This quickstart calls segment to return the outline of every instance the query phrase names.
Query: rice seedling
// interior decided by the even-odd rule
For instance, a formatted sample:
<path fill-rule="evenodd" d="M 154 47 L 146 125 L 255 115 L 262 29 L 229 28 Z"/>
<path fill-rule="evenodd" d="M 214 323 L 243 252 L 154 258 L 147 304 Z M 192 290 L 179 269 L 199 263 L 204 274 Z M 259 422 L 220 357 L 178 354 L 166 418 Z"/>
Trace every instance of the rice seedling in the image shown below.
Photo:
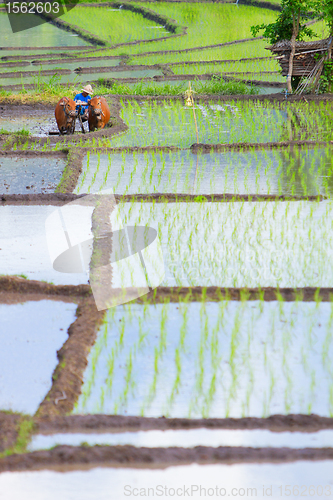
<path fill-rule="evenodd" d="M 259 193 L 293 195 L 326 194 L 331 195 L 331 187 L 327 184 L 323 185 L 321 181 L 323 176 L 328 177 L 332 164 L 330 148 L 315 147 L 315 148 L 296 147 L 279 150 L 226 152 L 194 155 L 188 150 L 169 153 L 139 153 L 103 154 L 88 156 L 80 178 L 76 192 L 97 192 L 103 189 L 109 189 L 118 194 L 129 194 L 162 192 L 210 194 L 228 192 L 251 194 Z"/>
<path fill-rule="evenodd" d="M 224 142 L 229 143 L 248 142 L 252 143 L 291 140 L 313 140 L 313 130 L 318 130 L 315 140 L 331 140 L 331 131 L 329 125 L 332 113 L 328 106 L 318 103 L 309 103 L 305 111 L 302 104 L 297 103 L 298 123 L 292 126 L 291 137 L 288 128 L 288 120 L 294 120 L 287 116 L 281 103 L 280 108 L 273 107 L 270 103 L 238 102 L 236 106 L 231 100 L 229 104 L 217 105 L 213 102 L 207 106 L 197 106 L 196 113 L 198 127 L 201 136 L 200 140 L 206 143 Z M 122 118 L 132 126 L 126 134 L 112 139 L 112 145 L 124 147 L 128 146 L 173 145 L 183 147 L 191 146 L 196 140 L 196 134 L 189 129 L 189 115 L 182 103 L 165 101 L 160 103 L 156 102 L 150 102 L 143 105 L 136 103 L 123 103 L 122 112 Z M 295 110 L 295 105 L 288 103 L 288 109 Z M 193 83 L 194 89 L 200 91 L 199 84 Z M 235 112 L 238 118 L 235 121 Z M 140 136 L 140 144 L 137 142 Z"/>
<path fill-rule="evenodd" d="M 102 39 L 108 44 L 115 44 L 139 40 L 145 40 L 154 38 L 165 37 L 165 30 L 155 29 L 150 29 L 158 26 L 156 23 L 145 18 L 141 14 L 122 9 L 109 9 L 107 10 L 96 7 L 87 7 L 79 6 L 62 16 L 64 21 L 84 29 Z"/>
<path fill-rule="evenodd" d="M 129 320 L 127 305 L 116 309 L 112 320 L 107 318 L 108 342 L 105 346 L 105 329 L 103 325 L 98 341 L 91 354 L 83 392 L 76 411 L 81 412 L 92 411 L 107 412 L 109 407 L 119 413 L 180 416 L 267 416 L 272 413 L 315 412 L 321 415 L 329 415 L 332 410 L 332 393 L 330 379 L 326 374 L 325 367 L 331 365 L 332 349 L 327 352 L 327 334 L 332 320 L 332 307 L 330 303 L 321 303 L 318 310 L 315 303 L 301 302 L 264 302 L 262 309 L 259 301 L 244 301 L 240 303 L 229 301 L 218 303 L 190 303 L 184 304 L 136 305 L 131 312 L 134 321 Z M 119 337 L 114 328 L 120 320 L 125 324 L 126 343 L 119 349 Z M 145 339 L 140 346 L 140 356 L 136 355 L 142 334 L 138 319 L 142 317 L 145 308 Z M 101 393 L 96 377 L 100 380 L 102 376 L 107 380 L 106 389 Z M 165 335 L 166 329 L 168 341 L 161 351 L 161 337 Z M 310 363 L 304 363 L 304 356 L 311 356 L 311 371 L 307 370 Z M 312 337 L 315 328 L 316 342 L 309 344 L 308 337 Z M 155 337 L 157 323 L 163 331 Z M 322 358 L 323 349 L 327 353 L 324 365 Z M 112 353 L 107 357 L 103 357 L 103 350 Z M 92 362 L 97 365 L 92 373 Z"/>
<path fill-rule="evenodd" d="M 276 15 L 269 11 L 252 7 L 246 7 L 240 6 L 237 12 L 237 25 L 233 22 L 235 13 L 233 6 L 226 4 L 221 4 L 211 5 L 209 11 L 204 4 L 192 4 L 189 6 L 178 4 L 171 5 L 164 2 L 154 3 L 153 10 L 176 20 L 179 26 L 187 26 L 187 34 L 181 38 L 181 48 L 180 48 L 179 39 L 175 38 L 162 42 L 154 42 L 149 49 L 151 53 L 161 50 L 169 50 L 180 51 L 189 48 L 197 47 L 199 50 L 210 45 L 223 43 L 240 39 L 252 38 L 250 31 L 251 19 L 254 20 L 252 24 L 256 22 L 268 22 L 269 19 L 274 20 Z M 132 46 L 125 49 L 126 54 L 131 55 L 142 53 L 142 48 L 136 46 Z M 124 47 L 110 51 L 114 55 L 119 54 L 124 51 Z M 226 23 L 230 24 L 230 30 L 221 30 L 220 26 Z M 157 59 L 156 62 L 163 62 L 163 59 Z M 258 43 L 256 40 L 251 43 Z"/>

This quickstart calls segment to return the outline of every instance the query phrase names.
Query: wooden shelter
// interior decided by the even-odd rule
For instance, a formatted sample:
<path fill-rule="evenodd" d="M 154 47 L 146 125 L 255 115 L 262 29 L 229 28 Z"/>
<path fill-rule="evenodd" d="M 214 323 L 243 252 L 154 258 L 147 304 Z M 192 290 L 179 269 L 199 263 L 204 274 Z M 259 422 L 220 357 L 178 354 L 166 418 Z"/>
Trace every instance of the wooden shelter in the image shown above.
<path fill-rule="evenodd" d="M 296 50 L 293 62 L 293 71 L 292 76 L 301 76 L 305 77 L 310 76 L 318 62 L 315 57 L 316 54 L 321 54 L 323 57 L 327 52 L 332 42 L 332 38 L 308 42 L 296 41 Z M 289 59 L 291 51 L 291 42 L 287 40 L 282 40 L 267 48 L 269 50 L 275 55 L 277 56 L 282 69 L 282 75 L 287 77 L 289 68 Z"/>

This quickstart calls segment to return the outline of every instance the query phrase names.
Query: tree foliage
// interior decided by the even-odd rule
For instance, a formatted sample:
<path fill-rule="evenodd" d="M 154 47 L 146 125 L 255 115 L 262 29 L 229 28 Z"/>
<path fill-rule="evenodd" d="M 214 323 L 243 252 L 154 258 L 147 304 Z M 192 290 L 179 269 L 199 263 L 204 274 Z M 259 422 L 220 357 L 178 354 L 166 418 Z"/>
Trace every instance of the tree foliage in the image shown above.
<path fill-rule="evenodd" d="M 309 19 L 309 11 L 317 7 L 318 3 L 324 1 L 328 4 L 332 4 L 332 0 L 282 0 L 281 5 L 282 10 L 274 23 L 257 25 L 251 27 L 251 34 L 256 37 L 261 30 L 263 37 L 273 44 L 281 40 L 291 40 L 294 28 L 294 24 L 293 19 L 300 17 L 300 22 L 296 40 L 304 40 L 305 37 L 314 37 L 317 35 L 305 24 Z"/>
<path fill-rule="evenodd" d="M 319 14 L 319 19 L 321 19 L 325 21 L 329 29 L 330 35 L 333 36 L 333 0 L 317 0 L 317 3 L 315 7 L 315 11 L 320 13 Z"/>

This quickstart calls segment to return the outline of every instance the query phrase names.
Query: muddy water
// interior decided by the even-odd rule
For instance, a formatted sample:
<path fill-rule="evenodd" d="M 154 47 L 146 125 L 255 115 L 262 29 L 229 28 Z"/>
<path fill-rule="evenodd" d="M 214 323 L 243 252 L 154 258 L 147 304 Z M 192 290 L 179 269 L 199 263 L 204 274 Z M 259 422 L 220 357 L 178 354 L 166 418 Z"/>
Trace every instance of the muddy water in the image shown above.
<path fill-rule="evenodd" d="M 3 111 L 0 120 L 0 128 L 8 132 L 14 132 L 24 130 L 29 131 L 31 136 L 38 137 L 42 137 L 49 136 L 49 132 L 54 132 L 58 133 L 58 129 L 53 110 L 42 110 L 27 112 L 26 111 L 19 115 L 15 115 L 8 111 Z M 81 133 L 81 129 L 77 120 L 76 124 L 75 131 Z M 86 131 L 88 131 L 88 123 L 86 121 L 84 125 Z"/>
<path fill-rule="evenodd" d="M 0 128 L 10 132 L 19 131 L 23 129 L 29 131 L 31 135 L 39 137 L 47 135 L 51 130 L 58 131 L 54 115 L 54 111 L 50 110 L 40 110 L 32 114 L 28 112 L 18 115 L 6 110 L 1 112 L 0 123 Z"/>
<path fill-rule="evenodd" d="M 49 217 L 58 210 L 56 206 L 2 206 L 0 210 L 0 218 L 1 222 L 0 231 L 0 274 L 24 275 L 31 279 L 42 280 L 56 284 L 79 284 L 88 282 L 88 273 L 65 273 L 56 271 L 53 267 L 53 263 L 56 257 L 52 258 L 55 250 L 65 251 L 69 248 L 64 232 L 60 241 L 58 236 L 54 236 L 57 226 L 46 226 Z M 65 222 L 72 246 L 92 238 L 91 229 L 91 223 L 92 207 L 73 207 Z"/>
<path fill-rule="evenodd" d="M 332 307 L 330 303 L 287 303 L 251 301 L 247 302 L 223 301 L 219 303 L 162 304 L 145 306 L 137 304 L 119 306 L 108 311 L 105 324 L 101 327 L 97 341 L 89 357 L 88 366 L 84 376 L 84 386 L 74 413 L 90 413 L 198 418 L 203 417 L 266 417 L 273 414 L 312 413 L 328 417 L 332 412 L 330 367 L 333 360 L 333 346 L 330 333 L 332 326 Z M 266 440 L 272 447 L 279 441 Z M 265 437 L 257 439 L 260 444 L 265 441 Z M 227 443 L 232 441 L 231 433 Z"/>
<path fill-rule="evenodd" d="M 183 447 L 188 448 L 198 446 L 218 447 L 223 446 L 268 447 L 279 447 L 300 448 L 313 447 L 317 448 L 328 447 L 333 447 L 333 431 L 329 430 L 312 433 L 296 432 L 282 432 L 276 433 L 265 430 L 222 430 L 197 429 L 184 431 L 159 430 L 133 432 L 96 434 L 91 433 L 41 435 L 35 435 L 29 445 L 27 450 L 32 451 L 51 448 L 58 445 L 80 446 L 83 442 L 91 446 L 98 445 L 130 445 L 138 447 Z"/>
<path fill-rule="evenodd" d="M 51 471 L 19 472 L 8 472 L 0 474 L 0 499 L 7 500 L 56 500 L 63 498 L 74 500 L 117 500 L 128 497 L 149 499 L 154 498 L 184 497 L 199 498 L 204 500 L 221 498 L 230 496 L 242 498 L 266 498 L 281 499 L 281 492 L 286 492 L 291 500 L 299 500 L 299 492 L 315 494 L 314 498 L 322 498 L 325 493 L 327 499 L 332 494 L 333 488 L 331 477 L 332 461 L 309 462 L 303 461 L 285 464 L 203 465 L 172 466 L 163 470 L 107 468 L 96 468 L 91 470 L 62 473 Z"/>
<path fill-rule="evenodd" d="M 29 414 L 34 414 L 43 399 L 50 388 L 52 383 L 51 376 L 58 362 L 56 353 L 67 339 L 67 330 L 69 326 L 75 319 L 76 304 L 71 304 L 44 300 L 39 302 L 28 302 L 12 305 L 0 305 L 1 324 L 0 335 L 1 348 L 0 355 L 0 409 Z"/>
<path fill-rule="evenodd" d="M 171 153 L 131 154 L 88 155 L 84 161 L 84 167 L 78 182 L 76 193 L 97 192 L 101 189 L 110 189 L 117 194 L 160 193 L 215 194 L 225 193 L 250 194 L 314 195 L 321 194 L 333 194 L 333 184 L 330 180 L 331 158 L 331 148 L 307 148 L 296 147 L 278 150 L 227 152 L 194 155 L 189 150 Z"/>
<path fill-rule="evenodd" d="M 0 173 L 1 177 L 0 184 L 0 193 L 13 194 L 40 193 L 46 193 L 53 192 L 60 181 L 65 165 L 65 160 L 60 158 L 46 157 L 34 158 L 0 157 Z"/>
<path fill-rule="evenodd" d="M 164 260 L 165 276 L 161 284 L 165 286 L 197 286 L 246 287 L 276 286 L 285 287 L 333 287 L 332 233 L 333 205 L 332 201 L 314 202 L 279 202 L 184 203 L 126 203 L 117 205 L 111 217 L 112 230 L 118 230 L 125 226 L 148 225 L 157 230 Z M 134 273 L 132 278 L 124 273 L 127 267 L 120 261 L 113 264 L 113 286 L 140 286 L 146 284 L 138 274 Z"/>
<path fill-rule="evenodd" d="M 55 46 L 86 46 L 89 44 L 78 36 L 47 23 L 17 33 L 13 33 L 6 13 L 0 13 L 0 17 L 1 47 L 12 47 L 16 46 L 21 47 L 45 47 L 50 46 L 51 48 Z"/>

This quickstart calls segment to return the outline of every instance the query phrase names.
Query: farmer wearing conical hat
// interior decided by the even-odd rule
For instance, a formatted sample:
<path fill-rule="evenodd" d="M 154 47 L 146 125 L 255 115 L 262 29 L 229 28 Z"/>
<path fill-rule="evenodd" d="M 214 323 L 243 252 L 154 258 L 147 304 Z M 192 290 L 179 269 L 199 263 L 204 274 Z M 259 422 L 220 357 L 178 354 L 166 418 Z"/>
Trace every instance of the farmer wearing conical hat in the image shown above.
<path fill-rule="evenodd" d="M 78 110 L 81 105 L 80 114 L 84 122 L 88 119 L 88 106 L 91 99 L 91 95 L 93 94 L 93 90 L 91 86 L 92 85 L 87 85 L 81 89 L 81 93 L 77 94 L 74 99 L 74 100 L 77 104 L 76 109 Z"/>

